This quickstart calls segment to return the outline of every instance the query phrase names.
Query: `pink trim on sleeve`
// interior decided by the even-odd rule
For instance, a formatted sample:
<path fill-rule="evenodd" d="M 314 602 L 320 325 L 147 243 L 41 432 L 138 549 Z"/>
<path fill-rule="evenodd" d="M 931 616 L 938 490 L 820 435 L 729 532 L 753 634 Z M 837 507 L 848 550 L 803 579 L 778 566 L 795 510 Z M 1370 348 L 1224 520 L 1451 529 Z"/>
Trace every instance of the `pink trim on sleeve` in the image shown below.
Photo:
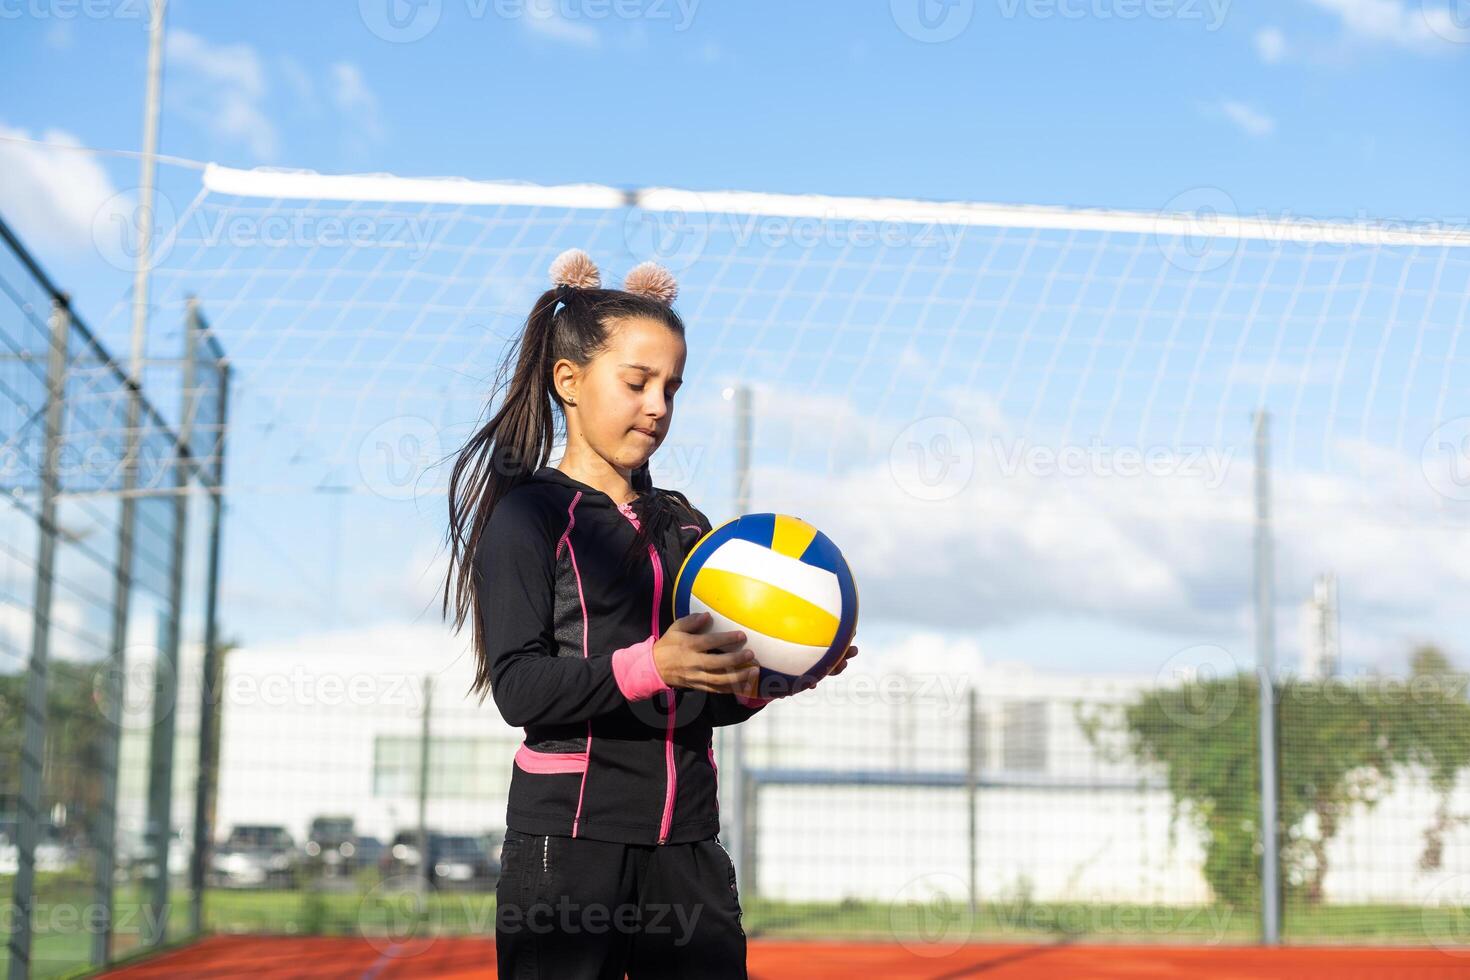
<path fill-rule="evenodd" d="M 657 670 L 653 655 L 656 638 L 652 635 L 639 643 L 615 651 L 612 655 L 613 674 L 618 687 L 629 701 L 640 701 L 649 699 L 659 693 L 673 690 L 663 680 Z"/>
<path fill-rule="evenodd" d="M 775 699 L 767 698 L 748 698 L 742 695 L 735 695 L 737 700 L 741 706 L 748 708 L 762 708 Z"/>
<path fill-rule="evenodd" d="M 517 750 L 513 760 L 517 766 L 527 772 L 541 774 L 586 773 L 588 753 L 547 753 L 537 752 L 522 744 Z"/>

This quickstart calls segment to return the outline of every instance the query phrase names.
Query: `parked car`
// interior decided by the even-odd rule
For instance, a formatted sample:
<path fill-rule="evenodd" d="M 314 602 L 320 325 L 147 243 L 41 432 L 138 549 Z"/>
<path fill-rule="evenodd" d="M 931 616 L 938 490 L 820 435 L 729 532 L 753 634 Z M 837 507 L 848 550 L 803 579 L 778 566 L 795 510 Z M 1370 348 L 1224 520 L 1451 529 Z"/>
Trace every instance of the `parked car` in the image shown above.
<path fill-rule="evenodd" d="M 363 859 L 359 856 L 353 817 L 318 816 L 312 821 L 303 850 L 308 863 L 313 870 L 327 877 L 347 877 L 354 873 Z"/>
<path fill-rule="evenodd" d="M 236 825 L 226 841 L 217 848 L 210 862 L 210 876 L 212 883 L 224 887 L 295 887 L 299 867 L 300 855 L 291 836 L 284 827 L 273 825 Z"/>
<path fill-rule="evenodd" d="M 375 837 L 363 835 L 359 835 L 353 838 L 356 850 L 355 857 L 358 869 L 378 867 L 380 860 L 387 850 L 386 845 Z"/>
<path fill-rule="evenodd" d="M 136 831 L 119 832 L 115 862 L 118 880 L 123 881 L 131 879 L 149 880 L 157 874 L 157 860 L 154 848 L 143 833 Z M 193 847 L 192 833 L 182 828 L 174 828 L 168 840 L 167 867 L 170 877 L 181 878 L 188 874 Z"/>
<path fill-rule="evenodd" d="M 37 842 L 33 853 L 36 870 L 40 872 L 54 872 L 67 870 L 77 863 L 80 851 L 78 846 L 65 838 L 60 828 L 49 824 L 41 827 L 41 837 Z M 19 872 L 18 821 L 8 819 L 0 822 L 0 875 L 13 875 Z"/>
<path fill-rule="evenodd" d="M 453 835 L 430 831 L 429 836 L 430 885 L 436 888 L 492 888 L 499 876 L 499 862 L 488 854 L 480 839 L 471 835 Z M 380 862 L 384 875 L 415 875 L 421 873 L 419 835 L 417 831 L 402 831 L 396 836 Z"/>

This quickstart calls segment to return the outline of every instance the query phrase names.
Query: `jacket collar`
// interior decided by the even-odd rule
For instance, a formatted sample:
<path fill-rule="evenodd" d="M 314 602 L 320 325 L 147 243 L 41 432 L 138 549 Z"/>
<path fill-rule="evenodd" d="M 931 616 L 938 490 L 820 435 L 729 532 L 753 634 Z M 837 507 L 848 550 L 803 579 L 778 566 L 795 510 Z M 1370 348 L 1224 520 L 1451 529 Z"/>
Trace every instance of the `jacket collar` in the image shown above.
<path fill-rule="evenodd" d="M 532 480 L 554 483 L 583 493 L 583 499 L 585 503 L 612 508 L 617 506 L 610 496 L 598 489 L 575 479 L 553 466 L 546 465 L 535 470 L 531 477 Z M 639 495 L 640 500 L 648 495 L 647 491 Z"/>

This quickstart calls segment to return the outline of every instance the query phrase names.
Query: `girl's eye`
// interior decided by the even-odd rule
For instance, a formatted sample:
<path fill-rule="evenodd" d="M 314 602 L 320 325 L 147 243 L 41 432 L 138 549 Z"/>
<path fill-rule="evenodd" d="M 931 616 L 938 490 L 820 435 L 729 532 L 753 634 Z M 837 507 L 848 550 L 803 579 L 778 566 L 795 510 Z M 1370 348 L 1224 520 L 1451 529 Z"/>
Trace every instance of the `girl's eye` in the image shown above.
<path fill-rule="evenodd" d="M 636 392 L 642 392 L 647 385 L 635 385 L 631 383 L 624 383 L 632 390 Z M 677 392 L 677 389 L 667 392 L 667 396 L 671 401 Z"/>

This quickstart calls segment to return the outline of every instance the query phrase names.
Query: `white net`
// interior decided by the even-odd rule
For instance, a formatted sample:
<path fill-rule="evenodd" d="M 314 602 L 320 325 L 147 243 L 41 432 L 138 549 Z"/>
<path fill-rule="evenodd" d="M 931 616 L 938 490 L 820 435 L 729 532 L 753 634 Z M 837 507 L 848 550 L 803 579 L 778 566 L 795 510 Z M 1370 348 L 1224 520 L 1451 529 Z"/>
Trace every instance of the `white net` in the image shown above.
<path fill-rule="evenodd" d="M 973 854 L 983 900 L 1193 906 L 1253 892 L 1254 731 L 1234 707 L 1205 719 L 1231 741 L 1234 781 L 1215 801 L 1240 806 L 1243 848 L 1222 859 L 1202 834 L 1167 829 L 1190 805 L 1163 789 L 1162 772 L 1089 735 L 1089 721 L 1183 680 L 1248 674 L 1256 657 L 1251 618 L 1255 413 L 1268 413 L 1281 665 L 1403 674 L 1410 644 L 1461 639 L 1470 523 L 1470 237 L 1456 228 L 1263 220 L 1238 215 L 1221 192 L 1202 188 L 1159 215 L 978 205 L 232 171 L 214 167 L 159 249 L 152 354 L 175 351 L 186 297 L 194 295 L 230 357 L 235 383 L 229 430 L 226 608 L 237 626 L 290 661 L 339 652 L 357 670 L 429 670 L 444 510 L 442 464 L 483 416 L 494 371 L 564 248 L 587 249 L 610 282 L 648 258 L 678 274 L 690 354 L 670 436 L 651 465 L 656 485 L 683 491 L 717 523 L 735 515 L 735 388 L 753 390 L 752 510 L 798 514 L 842 546 L 861 588 L 865 671 L 908 676 L 895 694 L 850 678 L 821 685 L 807 707 L 765 713 L 749 726 L 750 764 L 762 776 L 751 887 L 770 899 L 898 901 L 910 890 L 970 883 L 966 854 Z M 1422 770 L 1398 784 L 1383 806 L 1293 816 L 1290 884 L 1326 902 L 1418 906 L 1439 882 L 1470 873 L 1466 847 L 1444 844 L 1438 865 L 1422 865 L 1420 842 L 1439 818 L 1470 806 L 1462 786 L 1429 788 Z M 222 820 L 351 811 L 384 836 L 401 826 L 408 799 L 339 786 L 328 798 L 268 793 L 287 745 L 271 712 L 232 708 L 222 764 Z M 311 708 L 326 754 L 297 760 L 302 785 L 319 785 L 335 754 L 386 735 Z M 468 664 L 451 650 L 440 723 L 471 734 L 495 726 L 487 711 L 459 704 Z M 503 771 L 488 786 L 431 804 L 439 818 L 467 826 L 503 802 Z M 962 773 L 980 767 L 979 837 L 969 844 Z M 883 789 L 854 789 L 852 770 L 877 770 Z M 488 757 L 506 759 L 514 735 L 496 729 Z M 348 631 L 304 646 L 290 638 L 330 626 Z M 1316 592 L 1322 574 L 1336 576 L 1330 609 Z M 868 828 L 835 830 L 860 805 Z M 1289 780 L 1315 756 L 1286 758 Z M 1248 915 L 1228 931 L 1250 937 Z"/>
<path fill-rule="evenodd" d="M 866 614 L 921 612 L 924 622 L 965 627 L 1046 611 L 1097 614 L 1151 626 L 1237 629 L 1248 604 L 1253 412 L 1271 413 L 1276 516 L 1290 593 L 1307 594 L 1314 573 L 1334 569 L 1378 613 L 1375 640 L 1441 615 L 1439 602 L 1466 584 L 1460 555 L 1470 481 L 1470 354 L 1460 340 L 1470 299 L 1470 235 L 1456 228 L 1270 221 L 1236 216 L 1223 193 L 1206 189 L 1175 199 L 1179 211 L 1151 214 L 913 202 L 354 177 L 209 168 L 203 189 L 163 240 L 155 276 L 155 350 L 173 352 L 184 299 L 193 293 L 230 354 L 239 393 L 231 424 L 233 496 L 317 492 L 418 502 L 420 536 L 438 514 L 447 467 L 433 465 L 459 445 L 482 411 L 494 369 L 561 249 L 585 247 L 612 280 L 642 259 L 658 259 L 679 274 L 691 356 L 672 434 L 652 464 L 657 484 L 684 490 L 712 516 L 733 509 L 732 385 L 754 389 L 753 507 L 799 514 L 827 529 L 864 571 Z M 1393 540 L 1402 560 L 1361 543 Z M 1384 564 L 1403 560 L 1405 576 L 1384 576 Z"/>

